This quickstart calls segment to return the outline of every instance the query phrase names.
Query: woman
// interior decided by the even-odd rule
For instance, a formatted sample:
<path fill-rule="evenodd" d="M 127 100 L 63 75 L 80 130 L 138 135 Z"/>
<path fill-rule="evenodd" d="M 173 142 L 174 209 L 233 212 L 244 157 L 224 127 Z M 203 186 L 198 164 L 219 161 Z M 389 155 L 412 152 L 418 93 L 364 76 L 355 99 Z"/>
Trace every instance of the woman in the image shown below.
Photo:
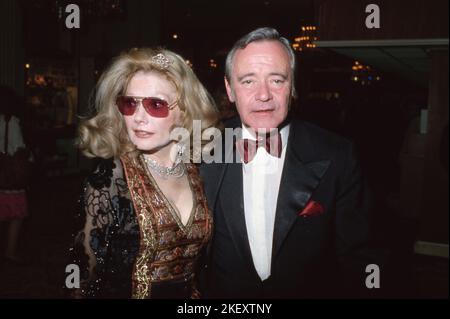
<path fill-rule="evenodd" d="M 81 230 L 75 237 L 75 264 L 81 267 L 81 288 L 74 292 L 74 297 L 143 298 L 198 298 L 199 294 L 195 287 L 195 270 L 201 250 L 210 238 L 212 224 L 197 167 L 182 160 L 185 152 L 184 147 L 171 138 L 170 133 L 173 128 L 182 127 L 192 131 L 193 120 L 201 120 L 205 129 L 215 123 L 217 115 L 213 100 L 181 56 L 167 50 L 134 49 L 117 57 L 101 77 L 97 85 L 95 103 L 97 114 L 80 125 L 80 147 L 85 155 L 105 159 L 101 161 L 93 174 L 87 178 L 81 205 L 81 215 L 85 219 Z"/>
<path fill-rule="evenodd" d="M 6 234 L 6 241 L 4 255 L 4 261 L 13 265 L 23 265 L 27 263 L 26 259 L 19 255 L 19 242 L 20 234 L 23 222 L 28 214 L 28 208 L 26 192 L 27 177 L 29 170 L 29 155 L 23 137 L 19 119 L 14 113 L 18 109 L 22 108 L 22 101 L 13 90 L 5 86 L 0 86 L 0 223 L 5 223 L 7 228 Z"/>

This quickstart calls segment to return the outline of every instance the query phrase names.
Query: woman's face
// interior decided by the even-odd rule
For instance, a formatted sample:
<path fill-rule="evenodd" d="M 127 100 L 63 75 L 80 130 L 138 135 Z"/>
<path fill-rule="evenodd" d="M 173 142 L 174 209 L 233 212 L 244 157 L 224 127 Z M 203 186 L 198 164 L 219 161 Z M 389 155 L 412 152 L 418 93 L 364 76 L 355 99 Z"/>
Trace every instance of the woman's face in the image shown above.
<path fill-rule="evenodd" d="M 170 132 L 173 127 L 182 123 L 182 113 L 177 105 L 168 112 L 168 116 L 160 118 L 150 115 L 144 108 L 140 99 L 133 115 L 124 115 L 124 118 L 128 134 L 131 141 L 140 151 L 157 152 L 173 143 L 170 137 Z M 131 79 L 124 95 L 138 97 L 154 97 L 166 101 L 169 105 L 175 102 L 178 95 L 175 85 L 164 77 L 164 76 L 154 72 L 145 72 L 139 71 Z"/>

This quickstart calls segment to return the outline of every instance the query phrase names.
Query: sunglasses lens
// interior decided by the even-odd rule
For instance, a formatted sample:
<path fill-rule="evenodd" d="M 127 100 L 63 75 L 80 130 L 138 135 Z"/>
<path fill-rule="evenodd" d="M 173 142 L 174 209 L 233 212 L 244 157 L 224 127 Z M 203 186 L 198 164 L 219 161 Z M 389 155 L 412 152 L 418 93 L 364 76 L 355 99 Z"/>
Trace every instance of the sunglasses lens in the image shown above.
<path fill-rule="evenodd" d="M 157 98 L 152 97 L 142 98 L 142 104 L 144 108 L 148 114 L 154 117 L 163 118 L 168 116 L 169 112 L 169 107 L 168 103 L 164 100 Z M 119 96 L 116 101 L 119 111 L 124 115 L 129 116 L 134 114 L 139 103 L 139 100 L 133 97 L 129 96 Z"/>
<path fill-rule="evenodd" d="M 137 105 L 137 101 L 134 98 L 130 97 L 122 96 L 117 98 L 116 103 L 120 112 L 124 115 L 128 116 L 133 115 L 136 109 Z"/>
<path fill-rule="evenodd" d="M 151 97 L 147 98 L 143 98 L 142 103 L 145 109 L 151 116 L 160 118 L 167 117 L 169 113 L 169 109 L 168 104 L 165 100 L 160 99 Z"/>

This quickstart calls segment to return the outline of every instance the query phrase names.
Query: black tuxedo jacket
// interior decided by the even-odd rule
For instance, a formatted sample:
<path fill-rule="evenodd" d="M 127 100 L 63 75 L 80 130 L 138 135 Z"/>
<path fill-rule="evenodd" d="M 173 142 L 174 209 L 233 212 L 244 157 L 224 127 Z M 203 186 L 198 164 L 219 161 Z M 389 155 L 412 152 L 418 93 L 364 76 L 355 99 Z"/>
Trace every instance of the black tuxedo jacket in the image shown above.
<path fill-rule="evenodd" d="M 376 262 L 368 246 L 369 236 L 369 199 L 351 143 L 337 135 L 301 121 L 292 121 L 278 196 L 274 229 L 271 274 L 263 283 L 254 268 L 247 233 L 244 213 L 242 163 L 223 163 L 203 164 L 201 168 L 208 203 L 214 216 L 214 233 L 207 256 L 207 262 L 200 275 L 200 287 L 205 298 L 310 298 L 360 296 L 365 291 L 366 265 Z M 299 216 L 305 207 L 315 201 L 323 210 L 308 216 Z M 234 156 L 236 151 L 234 146 L 224 150 L 225 157 Z M 235 120 L 227 127 L 241 127 L 241 121 Z"/>

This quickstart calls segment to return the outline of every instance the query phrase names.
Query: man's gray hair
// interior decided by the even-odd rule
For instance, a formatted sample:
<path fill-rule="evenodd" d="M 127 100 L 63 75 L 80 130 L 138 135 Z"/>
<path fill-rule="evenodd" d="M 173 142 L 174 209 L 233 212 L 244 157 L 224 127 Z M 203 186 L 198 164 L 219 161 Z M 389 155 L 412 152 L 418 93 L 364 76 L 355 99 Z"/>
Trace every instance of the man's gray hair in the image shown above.
<path fill-rule="evenodd" d="M 253 42 L 268 41 L 277 41 L 283 45 L 287 52 L 289 56 L 290 61 L 292 84 L 292 97 L 296 97 L 295 84 L 294 78 L 296 62 L 296 58 L 294 52 L 288 39 L 282 37 L 276 29 L 268 27 L 263 27 L 250 32 L 241 38 L 237 41 L 229 52 L 226 58 L 225 71 L 225 75 L 227 80 L 231 85 L 231 73 L 233 66 L 233 60 L 237 50 L 246 48 L 249 44 Z"/>

